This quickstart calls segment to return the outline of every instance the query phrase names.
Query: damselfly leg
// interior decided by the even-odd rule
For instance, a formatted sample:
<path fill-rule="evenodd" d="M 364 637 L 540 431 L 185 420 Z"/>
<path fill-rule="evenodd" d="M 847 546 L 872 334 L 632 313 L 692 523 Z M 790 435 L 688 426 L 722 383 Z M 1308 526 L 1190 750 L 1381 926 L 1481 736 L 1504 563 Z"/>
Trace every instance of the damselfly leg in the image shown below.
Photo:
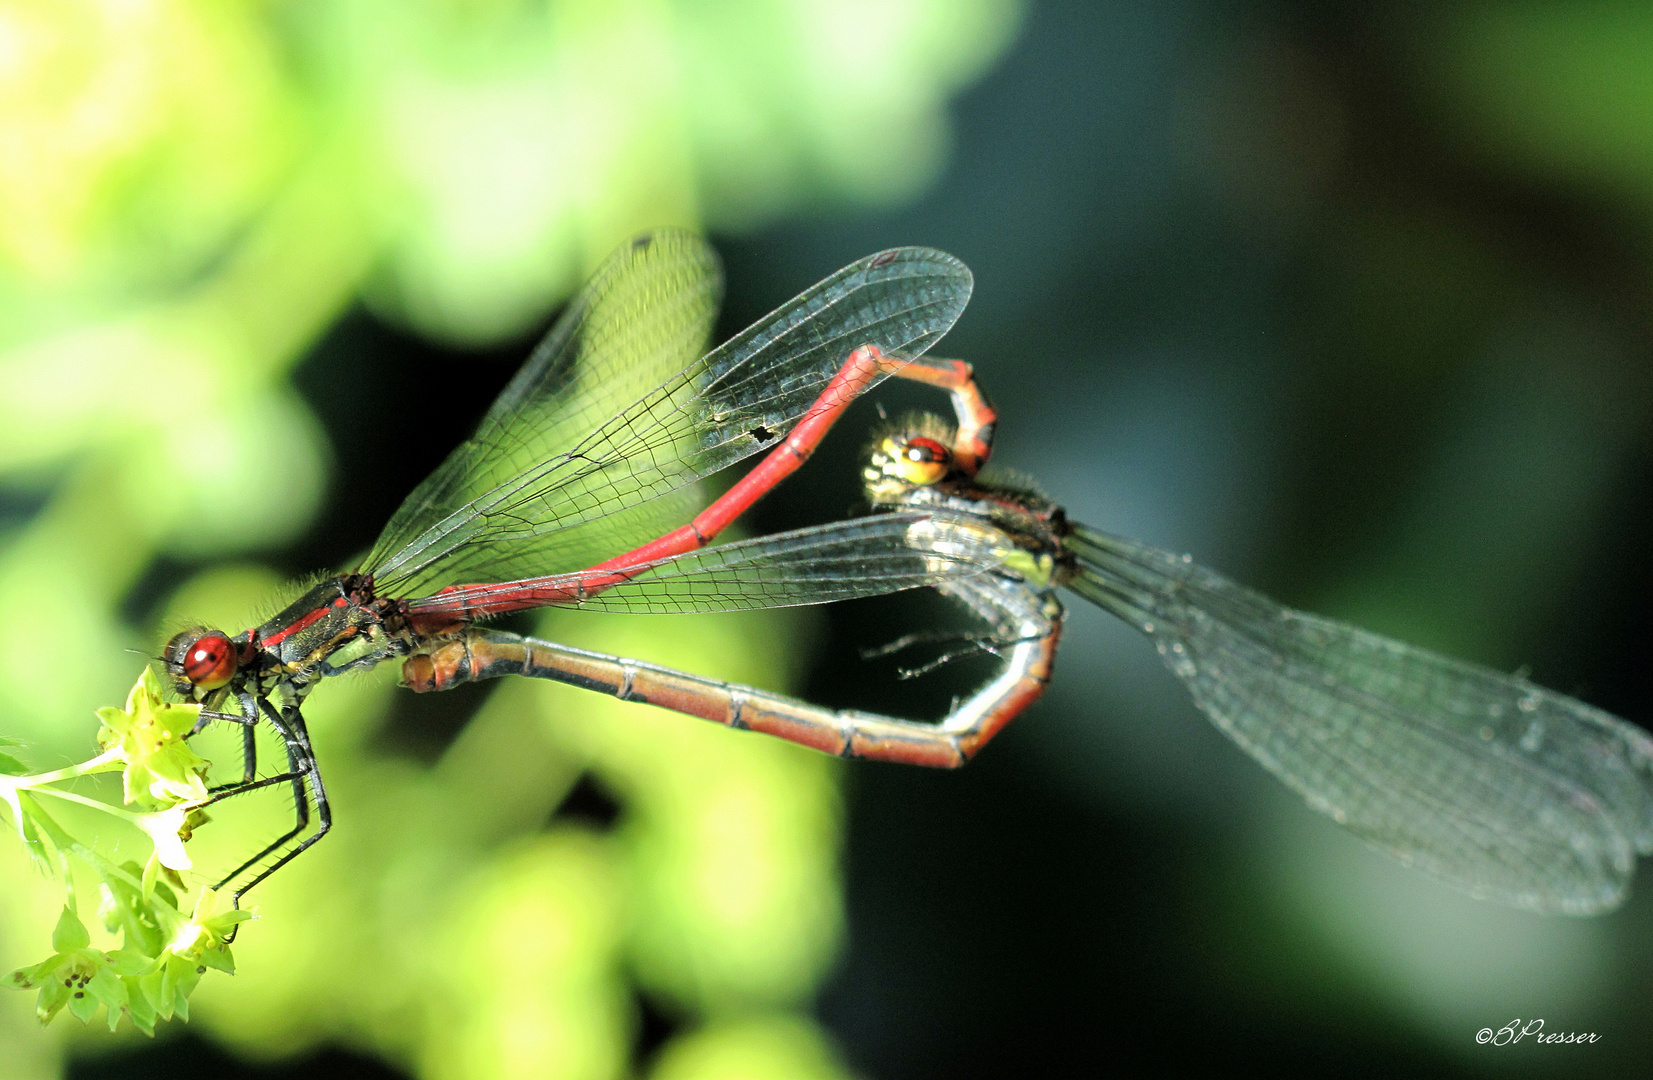
<path fill-rule="evenodd" d="M 218 890 L 230 889 L 233 905 L 239 906 L 239 897 L 317 841 L 331 829 L 331 809 L 302 713 L 298 708 L 281 709 L 267 699 L 255 699 L 246 694 L 242 703 L 272 728 L 282 740 L 288 767 L 285 772 L 257 778 L 255 740 L 244 737 L 244 777 L 242 781 L 209 788 L 209 806 L 237 796 L 289 784 L 294 804 L 294 825 L 225 875 L 213 887 Z M 237 714 L 213 713 L 211 719 L 237 723 L 248 735 L 256 731 Z M 303 835 L 310 824 L 313 804 L 317 829 L 307 836 Z M 274 855 L 274 861 L 264 865 Z"/>

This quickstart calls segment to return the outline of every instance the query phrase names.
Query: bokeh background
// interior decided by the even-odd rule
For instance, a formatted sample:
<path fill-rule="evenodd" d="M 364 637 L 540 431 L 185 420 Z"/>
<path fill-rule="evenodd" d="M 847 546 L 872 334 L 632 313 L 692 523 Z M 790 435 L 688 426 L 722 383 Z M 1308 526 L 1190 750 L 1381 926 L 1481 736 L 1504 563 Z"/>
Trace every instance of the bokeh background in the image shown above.
<path fill-rule="evenodd" d="M 1002 410 L 1000 461 L 1034 475 L 1081 520 L 1182 551 L 1296 605 L 1532 677 L 1647 724 L 1653 534 L 1653 12 L 1638 3 L 1275 3 L 962 0 L 9 0 L 0 6 L 0 732 L 25 739 L 42 768 L 88 756 L 95 707 L 120 701 L 143 659 L 185 616 L 240 628 L 294 577 L 350 563 L 405 493 L 472 424 L 588 269 L 627 234 L 662 223 L 704 227 L 727 262 L 726 335 L 854 257 L 903 242 L 946 248 L 977 271 L 976 300 L 939 352 L 971 359 Z M 34 1021 L 28 995 L 0 996 L 0 1076 L 15 1078 L 967 1077 L 1268 1070 L 1272 1075 L 1645 1075 L 1653 1065 L 1653 882 L 1605 919 L 1545 919 L 1474 902 L 1375 855 L 1299 804 L 1200 717 L 1146 643 L 1090 609 L 1073 611 L 1054 690 L 961 774 L 853 764 L 550 685 L 500 685 L 426 699 L 393 690 L 393 672 L 321 688 L 308 710 L 341 821 L 333 837 L 258 891 L 262 916 L 235 945 L 240 974 L 205 980 L 191 1021 L 150 1040 Z M 559 639 L 862 707 L 932 716 L 988 669 L 963 662 L 915 684 L 856 652 L 946 613 L 918 596 L 818 611 L 670 618 L 558 614 L 536 625 Z M 746 526 L 764 532 L 852 512 L 868 402 Z M 0 845 L 0 969 L 43 955 L 61 894 Z M 1474 1032 L 1521 1018 L 1602 1036 L 1594 1046 L 1477 1046 Z M 890 411 L 938 405 L 915 389 L 886 386 L 873 396 Z"/>

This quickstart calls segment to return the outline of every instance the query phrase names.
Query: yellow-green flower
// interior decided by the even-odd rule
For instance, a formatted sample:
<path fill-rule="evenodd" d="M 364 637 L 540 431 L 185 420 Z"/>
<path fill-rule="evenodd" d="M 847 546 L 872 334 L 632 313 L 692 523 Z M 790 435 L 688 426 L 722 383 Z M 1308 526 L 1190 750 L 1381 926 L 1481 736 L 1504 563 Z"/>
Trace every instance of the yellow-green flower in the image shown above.
<path fill-rule="evenodd" d="M 251 912 L 236 908 L 209 915 L 215 906 L 217 894 L 212 890 L 204 888 L 189 921 L 180 926 L 169 945 L 137 982 L 160 1018 L 169 1020 L 175 1015 L 188 1020 L 188 998 L 207 968 L 215 968 L 228 974 L 234 974 L 234 966 L 227 940 L 237 924 L 253 917 Z"/>
<path fill-rule="evenodd" d="M 19 989 L 39 989 L 37 1012 L 42 1023 L 48 1022 L 66 1006 L 77 1019 L 87 1023 L 101 1004 L 108 1006 L 112 1026 L 128 1003 L 128 991 L 116 961 L 136 960 L 147 966 L 147 958 L 117 957 L 89 947 L 91 937 L 74 912 L 65 906 L 53 936 L 54 954 L 39 964 L 12 972 L 6 979 L 6 984 Z"/>
<path fill-rule="evenodd" d="M 204 801 L 208 795 L 204 779 L 209 763 L 194 752 L 185 739 L 198 720 L 200 705 L 168 703 L 152 670 L 146 667 L 129 695 L 124 710 L 106 706 L 96 712 L 103 726 L 97 739 L 104 751 L 118 749 L 126 765 L 123 778 L 125 801 L 159 809 L 179 803 Z"/>
<path fill-rule="evenodd" d="M 237 925 L 254 917 L 253 912 L 239 908 L 230 908 L 215 912 L 219 895 L 215 890 L 203 888 L 189 921 L 180 927 L 167 949 L 168 953 L 191 959 L 233 974 L 233 964 L 230 960 L 227 945 Z"/>

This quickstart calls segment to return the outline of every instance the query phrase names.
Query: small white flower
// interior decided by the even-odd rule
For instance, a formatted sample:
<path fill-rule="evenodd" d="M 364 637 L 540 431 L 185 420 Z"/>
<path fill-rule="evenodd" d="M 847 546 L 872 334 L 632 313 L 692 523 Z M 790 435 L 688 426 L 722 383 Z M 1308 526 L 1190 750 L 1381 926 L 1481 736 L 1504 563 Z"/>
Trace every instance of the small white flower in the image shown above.
<path fill-rule="evenodd" d="M 186 852 L 181 832 L 185 826 L 186 818 L 193 808 L 190 804 L 181 804 L 166 810 L 136 815 L 137 823 L 150 838 L 153 844 L 155 856 L 163 866 L 178 871 L 192 869 L 192 863 Z"/>

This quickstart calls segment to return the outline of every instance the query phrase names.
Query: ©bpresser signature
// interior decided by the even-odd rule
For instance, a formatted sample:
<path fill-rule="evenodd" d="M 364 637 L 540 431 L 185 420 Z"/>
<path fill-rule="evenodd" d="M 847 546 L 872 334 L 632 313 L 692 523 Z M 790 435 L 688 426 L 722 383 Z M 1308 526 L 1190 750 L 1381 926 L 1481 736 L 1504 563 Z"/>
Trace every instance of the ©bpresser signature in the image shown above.
<path fill-rule="evenodd" d="M 1567 1032 L 1543 1033 L 1544 1021 L 1540 1019 L 1533 1019 L 1524 1022 L 1518 1018 L 1496 1031 L 1490 1028 L 1482 1028 L 1477 1032 L 1476 1041 L 1481 1044 L 1491 1043 L 1496 1046 L 1511 1045 L 1531 1036 L 1536 1043 L 1594 1043 L 1601 1037 L 1595 1033 Z"/>

